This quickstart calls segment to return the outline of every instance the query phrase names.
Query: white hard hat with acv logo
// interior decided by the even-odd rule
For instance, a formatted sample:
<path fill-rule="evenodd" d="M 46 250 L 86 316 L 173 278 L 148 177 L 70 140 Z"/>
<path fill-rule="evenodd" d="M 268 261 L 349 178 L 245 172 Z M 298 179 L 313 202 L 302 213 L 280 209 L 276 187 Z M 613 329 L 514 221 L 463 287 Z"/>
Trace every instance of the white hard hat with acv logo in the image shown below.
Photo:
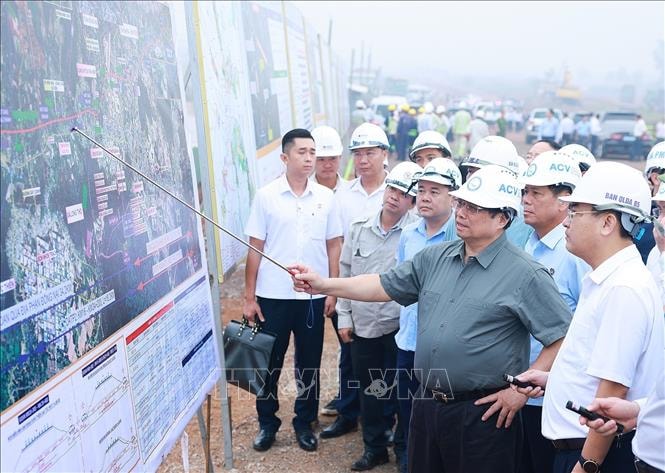
<path fill-rule="evenodd" d="M 377 125 L 370 123 L 363 123 L 354 130 L 351 137 L 349 149 L 352 150 L 363 148 L 378 147 L 382 149 L 389 149 L 389 144 L 388 139 L 384 131 Z"/>
<path fill-rule="evenodd" d="M 509 140 L 499 136 L 492 135 L 484 138 L 477 143 L 472 149 L 468 159 L 460 166 L 482 168 L 488 165 L 497 165 L 505 168 L 518 175 L 520 170 L 519 165 L 520 160 L 515 145 Z"/>
<path fill-rule="evenodd" d="M 416 196 L 416 191 L 414 186 L 411 185 L 414 178 L 414 174 L 422 171 L 422 168 L 418 165 L 412 162 L 401 162 L 394 167 L 386 177 L 386 185 L 396 188 L 412 196 Z"/>
<path fill-rule="evenodd" d="M 426 165 L 424 169 L 419 169 L 417 173 L 414 176 L 414 180 L 421 181 L 429 181 L 445 185 L 451 187 L 452 191 L 458 189 L 462 183 L 462 177 L 459 170 L 453 161 L 447 158 L 435 158 Z"/>
<path fill-rule="evenodd" d="M 596 163 L 596 160 L 590 150 L 583 146 L 578 144 L 570 144 L 561 148 L 559 152 L 565 153 L 567 154 L 577 161 L 579 167 L 581 171 L 586 172 L 590 167 Z"/>
<path fill-rule="evenodd" d="M 343 152 L 343 147 L 340 136 L 336 130 L 329 126 L 319 126 L 314 128 L 311 133 L 314 139 L 316 147 L 316 157 L 332 157 L 341 156 Z"/>
<path fill-rule="evenodd" d="M 433 130 L 428 130 L 420 133 L 415 139 L 409 154 L 410 158 L 413 159 L 416 152 L 422 149 L 430 149 L 430 148 L 442 150 L 445 157 L 448 157 L 452 155 L 449 143 L 443 135 Z"/>
<path fill-rule="evenodd" d="M 614 210 L 622 213 L 621 222 L 626 231 L 639 240 L 641 236 L 640 227 L 643 222 L 650 221 L 651 193 L 648 185 L 640 172 L 624 164 L 613 162 L 598 162 L 585 173 L 571 195 L 560 197 L 560 200 L 571 203 L 586 203 L 594 206 L 595 210 Z"/>
<path fill-rule="evenodd" d="M 503 166 L 493 165 L 486 165 L 474 173 L 466 183 L 458 190 L 450 192 L 452 196 L 466 201 L 481 207 L 489 209 L 512 209 L 516 214 L 520 210 L 523 185 L 518 182 L 514 173 Z"/>
<path fill-rule="evenodd" d="M 665 169 L 665 140 L 653 146 L 648 155 L 645 166 L 645 175 L 648 176 L 653 169 Z"/>
<path fill-rule="evenodd" d="M 569 187 L 571 191 L 575 188 L 582 176 L 580 169 L 576 160 L 568 154 L 557 151 L 546 151 L 537 156 L 521 177 L 520 182 L 525 185 L 538 186 L 561 185 Z"/>

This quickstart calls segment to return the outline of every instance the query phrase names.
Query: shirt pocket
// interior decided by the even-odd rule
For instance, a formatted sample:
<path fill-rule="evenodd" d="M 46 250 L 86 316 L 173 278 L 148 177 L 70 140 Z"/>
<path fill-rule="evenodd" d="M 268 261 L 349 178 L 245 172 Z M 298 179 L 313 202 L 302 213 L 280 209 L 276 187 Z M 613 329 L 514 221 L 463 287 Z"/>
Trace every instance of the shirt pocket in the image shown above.
<path fill-rule="evenodd" d="M 433 291 L 424 290 L 419 294 L 417 310 L 417 316 L 418 334 L 422 333 L 428 329 L 430 325 L 434 323 L 441 315 L 437 314 L 436 310 L 441 294 Z"/>
<path fill-rule="evenodd" d="M 490 346 L 506 336 L 505 330 L 510 330 L 510 319 L 515 317 L 505 307 L 495 304 L 477 299 L 466 298 L 461 300 L 459 304 L 455 309 L 456 314 L 454 320 L 455 332 L 457 339 L 464 343 L 474 345 L 483 345 Z"/>
<path fill-rule="evenodd" d="M 312 240 L 326 240 L 327 220 L 326 216 L 313 214 L 306 219 L 306 224 L 308 228 L 308 232 L 309 236 Z"/>

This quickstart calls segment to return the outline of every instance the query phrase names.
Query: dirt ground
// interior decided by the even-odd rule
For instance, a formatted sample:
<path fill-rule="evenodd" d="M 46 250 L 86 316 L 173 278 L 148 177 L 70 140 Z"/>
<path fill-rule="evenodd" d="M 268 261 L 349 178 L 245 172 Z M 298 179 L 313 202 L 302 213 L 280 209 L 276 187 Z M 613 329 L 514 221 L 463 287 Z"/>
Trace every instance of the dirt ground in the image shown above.
<path fill-rule="evenodd" d="M 339 438 L 320 441 L 318 451 L 305 453 L 297 444 L 291 423 L 293 402 L 295 395 L 295 384 L 292 377 L 285 378 L 284 373 L 280 382 L 280 394 L 281 408 L 278 414 L 283 423 L 273 447 L 268 452 L 256 452 L 250 447 L 258 429 L 254 404 L 254 397 L 239 389 L 229 385 L 232 425 L 233 451 L 233 472 L 265 472 L 282 471 L 310 473 L 319 472 L 333 473 L 350 471 L 350 465 L 362 455 L 362 440 L 360 431 L 348 434 Z M 322 363 L 323 375 L 321 379 L 321 404 L 324 404 L 336 394 L 337 385 L 336 372 L 338 352 L 338 343 L 331 324 L 326 322 Z M 221 286 L 223 324 L 232 319 L 241 319 L 244 278 L 244 266 L 240 265 Z M 221 407 L 217 389 L 213 395 L 211 448 L 214 467 L 216 471 L 224 470 L 223 436 L 221 426 Z M 205 459 L 199 432 L 197 418 L 193 417 L 186 429 L 189 437 L 189 464 L 191 472 L 205 472 Z M 184 472 L 181 448 L 177 443 L 159 468 L 158 473 Z M 521 133 L 508 136 L 516 145 L 520 154 L 525 155 L 530 146 L 524 143 Z M 377 473 L 398 471 L 392 451 L 390 463 L 374 469 Z M 319 416 L 320 425 L 315 429 L 315 434 L 334 421 L 335 417 Z M 291 344 L 284 364 L 285 370 L 293 366 L 293 349 Z M 641 170 L 644 162 L 619 161 Z"/>
<path fill-rule="evenodd" d="M 348 434 L 339 438 L 320 441 L 318 451 L 306 452 L 299 448 L 291 422 L 295 388 L 294 379 L 285 373 L 280 380 L 280 408 L 278 415 L 283 421 L 274 446 L 266 452 L 256 452 L 251 446 L 258 429 L 255 410 L 254 397 L 233 386 L 229 386 L 232 426 L 234 472 L 253 472 L 257 473 L 278 471 L 301 472 L 320 472 L 333 473 L 350 471 L 350 465 L 362 455 L 362 441 L 360 431 Z M 337 384 L 336 372 L 338 352 L 338 342 L 331 324 L 326 322 L 322 363 L 323 374 L 321 378 L 321 405 L 325 404 L 336 394 Z M 232 319 L 241 319 L 245 267 L 241 265 L 221 286 L 223 324 Z M 222 471 L 224 458 L 223 437 L 221 426 L 221 406 L 217 390 L 213 396 L 211 450 L 215 471 Z M 189 464 L 191 472 L 205 472 L 205 459 L 196 416 L 188 424 L 186 431 L 189 437 Z M 169 454 L 158 470 L 159 473 L 172 473 L 184 471 L 181 449 L 179 442 Z M 374 469 L 377 473 L 395 472 L 397 468 L 392 451 L 390 463 Z M 334 421 L 335 417 L 319 416 L 320 425 L 315 428 L 315 434 Z M 285 369 L 293 366 L 293 348 L 291 343 L 284 365 Z"/>

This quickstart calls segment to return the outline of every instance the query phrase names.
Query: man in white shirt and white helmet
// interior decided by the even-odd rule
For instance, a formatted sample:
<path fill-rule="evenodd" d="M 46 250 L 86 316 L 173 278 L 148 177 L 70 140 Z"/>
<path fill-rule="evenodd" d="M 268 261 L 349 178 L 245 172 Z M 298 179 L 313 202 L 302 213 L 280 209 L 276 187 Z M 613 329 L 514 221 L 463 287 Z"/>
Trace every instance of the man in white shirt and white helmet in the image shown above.
<path fill-rule="evenodd" d="M 436 158 L 449 158 L 453 155 L 449 144 L 445 137 L 437 131 L 430 130 L 422 132 L 417 136 L 409 153 L 410 159 L 422 168 L 426 167 L 429 162 Z"/>
<path fill-rule="evenodd" d="M 586 472 L 624 473 L 633 469 L 633 458 L 628 445 L 635 432 L 625 433 L 613 439 L 605 437 L 580 425 L 576 414 L 565 409 L 568 401 L 587 406 L 597 397 L 613 397 L 633 400 L 646 397 L 652 391 L 654 381 L 663 375 L 664 330 L 662 306 L 655 282 L 642 262 L 632 239 L 641 233 L 643 224 L 650 219 L 650 191 L 639 172 L 625 165 L 612 162 L 601 162 L 594 165 L 582 178 L 572 195 L 560 199 L 569 203 L 568 218 L 565 222 L 567 247 L 569 251 L 586 261 L 593 269 L 583 280 L 582 292 L 572 322 L 550 372 L 530 370 L 517 377 L 540 386 L 535 388 L 518 388 L 521 393 L 537 397 L 545 389 L 542 424 L 542 434 L 553 441 L 556 450 L 553 473 Z"/>
<path fill-rule="evenodd" d="M 389 143 L 386 134 L 379 126 L 369 123 L 363 123 L 354 130 L 351 136 L 349 148 L 352 154 L 357 178 L 349 182 L 347 186 L 334 195 L 341 219 L 345 240 L 349 235 L 351 223 L 359 217 L 376 213 L 381 209 L 386 185 L 385 181 L 387 173 L 383 165 L 388 156 Z M 339 383 L 339 396 L 334 403 L 337 413 L 337 417 L 334 423 L 326 427 L 320 434 L 321 439 L 335 438 L 356 430 L 360 406 L 359 402 L 358 383 L 353 374 L 351 349 L 348 344 L 340 340 Z M 337 331 L 337 316 L 333 314 L 332 319 L 333 325 Z"/>
<path fill-rule="evenodd" d="M 327 187 L 335 192 L 348 186 L 348 181 L 344 180 L 340 174 L 339 169 L 343 152 L 343 146 L 338 132 L 332 127 L 323 125 L 313 129 L 311 133 L 315 141 L 316 149 L 316 156 L 315 171 L 309 179 Z"/>

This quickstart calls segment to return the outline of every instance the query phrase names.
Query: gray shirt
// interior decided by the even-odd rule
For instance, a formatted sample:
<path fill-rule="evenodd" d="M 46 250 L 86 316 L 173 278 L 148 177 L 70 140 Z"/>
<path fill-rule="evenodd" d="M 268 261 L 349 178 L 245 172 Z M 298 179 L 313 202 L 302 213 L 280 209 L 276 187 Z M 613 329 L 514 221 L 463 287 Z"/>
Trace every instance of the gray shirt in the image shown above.
<path fill-rule="evenodd" d="M 388 295 L 404 307 L 418 301 L 418 330 L 415 358 L 416 373 L 421 383 L 429 388 L 453 393 L 501 387 L 506 383 L 501 379 L 504 373 L 516 375 L 528 368 L 530 340 L 529 333 L 546 346 L 565 336 L 571 318 L 571 314 L 547 269 L 507 241 L 504 233 L 476 257 L 472 257 L 464 264 L 464 241 L 456 241 L 428 247 L 394 269 L 380 275 L 381 284 Z"/>
<path fill-rule="evenodd" d="M 349 238 L 344 240 L 340 261 L 340 277 L 348 277 L 363 274 L 382 272 L 394 267 L 396 263 L 396 252 L 402 229 L 416 219 L 409 211 L 392 228 L 385 232 L 380 228 L 380 220 L 381 210 L 373 215 L 359 218 L 352 223 L 349 232 Z M 338 328 L 353 328 L 353 332 L 363 338 L 376 338 L 395 331 L 399 328 L 400 306 L 394 302 L 361 302 L 340 298 L 337 303 L 336 309 L 338 314 Z"/>

